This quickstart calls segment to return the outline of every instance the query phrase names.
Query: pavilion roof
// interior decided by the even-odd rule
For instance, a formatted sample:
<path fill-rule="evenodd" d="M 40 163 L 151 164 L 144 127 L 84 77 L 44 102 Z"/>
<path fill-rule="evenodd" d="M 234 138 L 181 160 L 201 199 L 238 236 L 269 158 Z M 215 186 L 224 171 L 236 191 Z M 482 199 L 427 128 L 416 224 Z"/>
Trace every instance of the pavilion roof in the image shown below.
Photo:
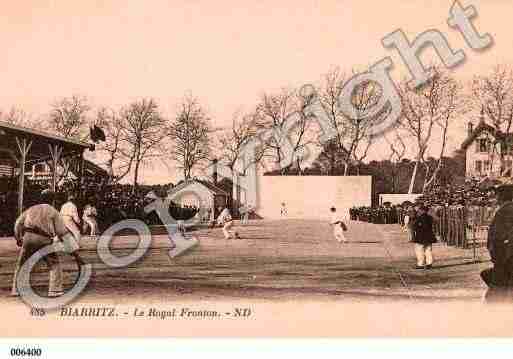
<path fill-rule="evenodd" d="M 28 163 L 48 160 L 51 157 L 50 154 L 49 146 L 56 145 L 62 148 L 62 152 L 61 157 L 80 155 L 86 149 L 94 150 L 94 145 L 84 142 L 67 138 L 53 134 L 37 129 L 29 128 L 2 121 L 0 121 L 0 160 L 14 160 L 19 156 L 18 141 L 25 139 L 31 143 L 31 147 L 26 159 Z"/>

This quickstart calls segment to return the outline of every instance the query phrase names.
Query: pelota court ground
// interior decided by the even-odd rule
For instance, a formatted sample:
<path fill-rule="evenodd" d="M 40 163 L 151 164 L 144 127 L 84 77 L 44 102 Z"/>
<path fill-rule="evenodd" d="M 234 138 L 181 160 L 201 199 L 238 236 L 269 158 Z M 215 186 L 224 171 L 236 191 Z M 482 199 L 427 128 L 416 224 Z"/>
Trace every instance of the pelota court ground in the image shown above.
<path fill-rule="evenodd" d="M 474 264 L 472 249 L 463 250 L 439 244 L 434 245 L 435 268 L 431 270 L 416 270 L 412 245 L 398 225 L 378 225 L 351 221 L 347 235 L 350 243 L 340 244 L 333 239 L 331 228 L 326 221 L 285 219 L 275 220 L 251 221 L 248 226 L 236 226 L 242 240 L 224 240 L 221 229 L 201 230 L 194 233 L 200 240 L 200 245 L 184 256 L 174 259 L 168 258 L 169 240 L 165 234 L 154 235 L 151 249 L 141 261 L 120 269 L 109 268 L 99 260 L 93 240 L 85 236 L 81 243 L 81 253 L 86 261 L 93 264 L 93 277 L 78 302 L 97 302 L 128 305 L 132 302 L 144 302 L 248 299 L 279 301 L 301 300 L 372 301 L 400 300 L 443 301 L 465 300 L 480 301 L 486 289 L 479 276 L 480 271 L 491 266 L 486 249 L 482 247 L 478 250 L 478 262 Z M 8 297 L 18 249 L 12 237 L 0 240 L 0 301 L 13 303 L 20 299 Z M 111 246 L 114 254 L 120 256 L 130 254 L 137 242 L 136 236 L 121 236 L 114 239 Z M 64 258 L 65 283 L 70 286 L 78 274 L 70 256 Z M 46 290 L 47 277 L 46 268 L 42 267 L 33 276 L 36 287 Z"/>

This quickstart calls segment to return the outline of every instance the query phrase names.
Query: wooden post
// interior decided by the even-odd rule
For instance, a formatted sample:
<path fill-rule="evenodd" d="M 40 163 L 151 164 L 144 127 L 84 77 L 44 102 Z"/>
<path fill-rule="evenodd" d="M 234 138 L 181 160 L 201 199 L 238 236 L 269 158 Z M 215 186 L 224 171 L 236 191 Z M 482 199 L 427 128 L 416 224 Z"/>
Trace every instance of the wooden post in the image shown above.
<path fill-rule="evenodd" d="M 19 166 L 20 166 L 19 177 L 18 201 L 18 215 L 22 214 L 23 208 L 24 186 L 25 175 L 25 171 L 26 157 L 29 151 L 33 141 L 27 141 L 26 137 L 20 140 L 17 136 L 16 139 L 20 155 Z"/>
<path fill-rule="evenodd" d="M 48 144 L 49 150 L 52 160 L 52 192 L 55 194 L 57 190 L 57 169 L 58 165 L 62 152 L 62 147 L 58 145 L 54 145 Z M 51 197 L 53 197 L 53 206 L 55 206 L 55 195 Z"/>
<path fill-rule="evenodd" d="M 85 161 L 84 156 L 84 150 L 82 150 L 80 158 L 81 159 L 80 166 L 80 180 L 81 184 L 83 182 L 84 172 Z"/>
<path fill-rule="evenodd" d="M 80 151 L 80 175 L 79 173 L 80 178 L 79 182 L 81 187 L 84 183 L 84 161 L 85 163 L 84 156 L 84 151 L 83 149 L 81 153 Z"/>
<path fill-rule="evenodd" d="M 76 175 L 78 182 L 78 183 L 74 189 L 75 192 L 77 197 L 77 200 L 82 200 L 83 195 L 83 191 L 81 189 L 84 182 L 84 152 L 83 149 L 80 153 L 78 160 L 77 158 L 77 154 L 74 155 L 73 162 L 73 166 L 72 166 L 74 174 Z"/>

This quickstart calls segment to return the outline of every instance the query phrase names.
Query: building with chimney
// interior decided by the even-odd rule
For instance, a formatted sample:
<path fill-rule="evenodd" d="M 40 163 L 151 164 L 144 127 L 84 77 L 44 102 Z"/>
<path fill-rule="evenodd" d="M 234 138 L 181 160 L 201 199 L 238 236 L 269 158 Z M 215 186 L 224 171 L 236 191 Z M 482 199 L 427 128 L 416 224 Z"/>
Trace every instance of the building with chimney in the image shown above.
<path fill-rule="evenodd" d="M 465 155 L 466 177 L 471 178 L 485 178 L 483 177 L 496 178 L 502 176 L 512 176 L 511 170 L 513 157 L 512 154 L 513 134 L 501 131 L 486 123 L 483 111 L 482 110 L 478 123 L 475 127 L 471 121 L 468 125 L 467 137 L 461 146 L 461 150 Z"/>
<path fill-rule="evenodd" d="M 193 207 L 201 210 L 202 219 L 210 221 L 214 220 L 219 213 L 219 208 L 225 206 L 232 207 L 232 196 L 231 198 L 232 185 L 231 180 L 227 184 L 225 180 L 218 181 L 218 159 L 212 159 L 212 175 L 210 179 L 205 179 L 193 178 L 184 180 L 179 183 L 168 191 L 167 195 L 167 199 L 183 207 Z"/>
<path fill-rule="evenodd" d="M 230 199 L 231 197 L 229 193 L 212 182 L 195 178 L 183 181 L 168 191 L 167 199 L 183 207 L 191 207 L 200 209 L 206 212 L 203 214 L 207 216 L 209 221 L 214 220 L 217 216 L 219 212 L 219 207 L 230 206 Z"/>

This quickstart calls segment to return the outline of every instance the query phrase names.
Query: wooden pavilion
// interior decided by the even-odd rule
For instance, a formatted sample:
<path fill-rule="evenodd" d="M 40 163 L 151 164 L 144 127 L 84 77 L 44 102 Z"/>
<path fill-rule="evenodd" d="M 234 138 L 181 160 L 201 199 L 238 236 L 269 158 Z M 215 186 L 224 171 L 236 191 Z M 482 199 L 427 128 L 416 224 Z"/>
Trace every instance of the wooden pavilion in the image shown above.
<path fill-rule="evenodd" d="M 57 185 L 57 169 L 60 163 L 64 160 L 72 160 L 75 165 L 74 171 L 81 183 L 84 171 L 84 154 L 85 150 L 89 150 L 94 151 L 94 145 L 83 142 L 65 138 L 38 130 L 15 125 L 6 122 L 0 121 L 0 160 L 4 163 L 9 163 L 13 168 L 18 168 L 18 213 L 22 213 L 23 207 L 25 172 L 27 167 L 37 163 L 46 162 L 51 165 L 52 171 L 51 189 L 55 192 Z"/>

